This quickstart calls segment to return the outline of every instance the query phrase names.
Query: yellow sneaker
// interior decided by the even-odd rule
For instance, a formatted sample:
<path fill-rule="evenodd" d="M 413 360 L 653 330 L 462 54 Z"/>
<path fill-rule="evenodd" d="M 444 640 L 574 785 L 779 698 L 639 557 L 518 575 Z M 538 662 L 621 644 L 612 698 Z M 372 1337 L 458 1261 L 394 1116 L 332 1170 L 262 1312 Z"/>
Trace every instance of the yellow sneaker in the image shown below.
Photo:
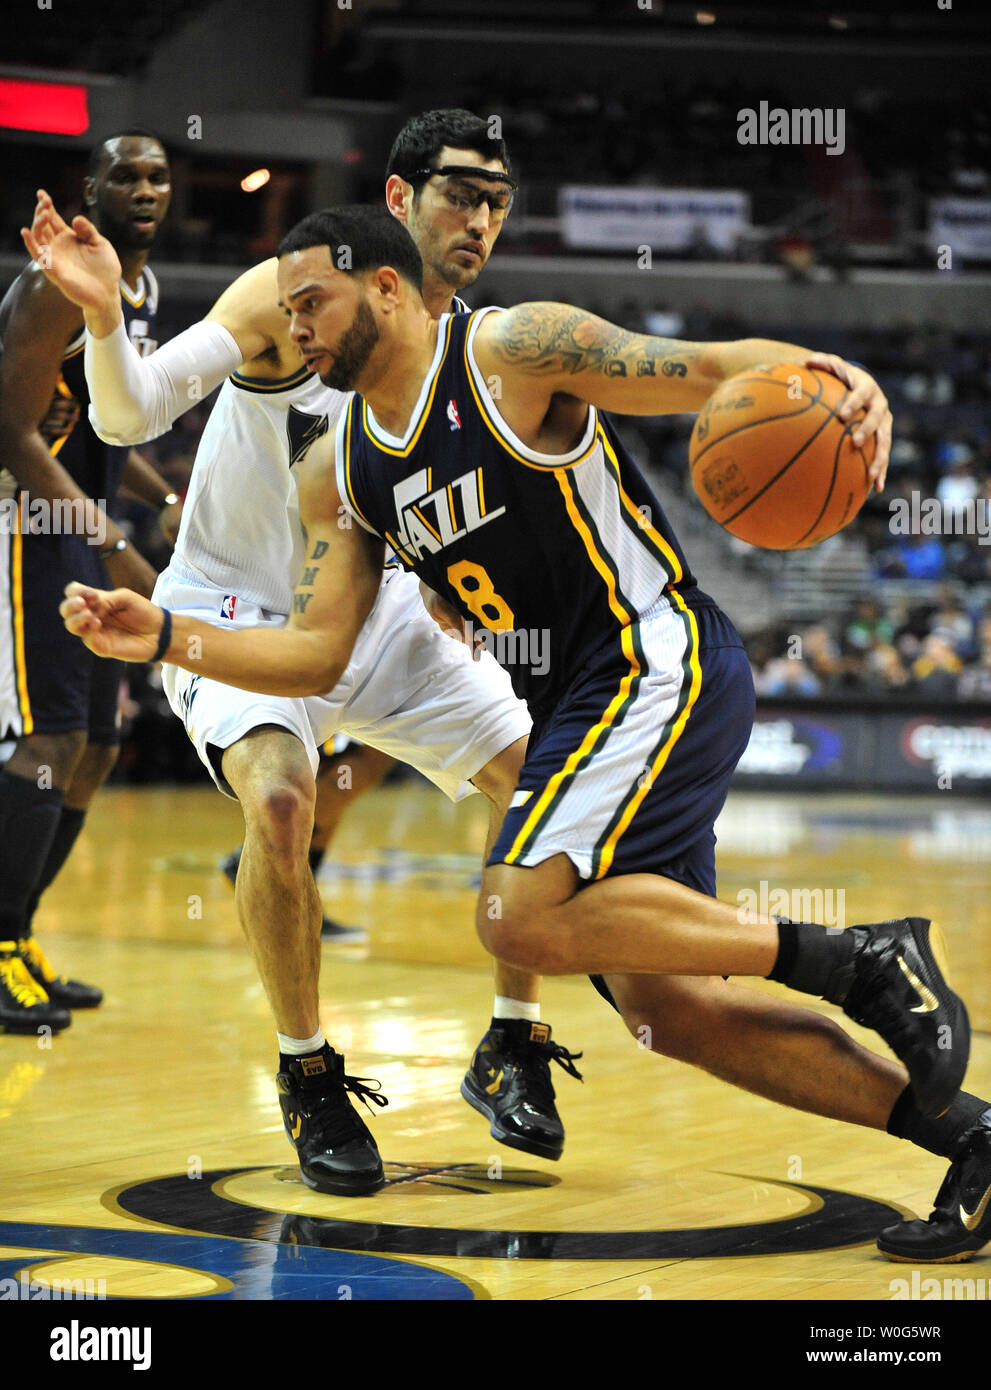
<path fill-rule="evenodd" d="M 33 978 L 13 941 L 0 942 L 0 1032 L 19 1034 L 37 1033 L 44 1028 L 57 1032 L 69 1026 L 72 1019 L 67 1009 L 52 1001 L 43 987 Z"/>
<path fill-rule="evenodd" d="M 103 994 L 98 988 L 65 978 L 57 974 L 34 936 L 18 941 L 19 951 L 29 975 L 54 1003 L 68 1009 L 95 1008 L 102 1002 Z"/>

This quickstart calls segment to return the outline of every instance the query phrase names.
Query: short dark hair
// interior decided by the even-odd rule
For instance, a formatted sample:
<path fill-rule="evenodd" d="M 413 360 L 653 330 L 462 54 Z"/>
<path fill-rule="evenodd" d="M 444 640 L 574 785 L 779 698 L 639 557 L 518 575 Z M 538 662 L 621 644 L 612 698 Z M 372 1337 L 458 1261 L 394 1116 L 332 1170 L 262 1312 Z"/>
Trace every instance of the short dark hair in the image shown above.
<path fill-rule="evenodd" d="M 106 151 L 106 146 L 113 141 L 126 138 L 143 138 L 157 143 L 169 158 L 168 151 L 162 138 L 148 129 L 137 127 L 131 127 L 110 133 L 91 149 L 88 160 L 87 175 L 93 178 L 97 177 L 101 171 L 101 167 Z"/>
<path fill-rule="evenodd" d="M 409 182 L 418 170 L 428 167 L 444 147 L 473 150 L 489 160 L 496 159 L 501 161 L 507 173 L 512 173 L 507 145 L 501 136 L 493 137 L 490 122 L 463 108 L 430 110 L 410 118 L 401 129 L 392 147 L 387 164 L 386 177 L 395 174 Z"/>
<path fill-rule="evenodd" d="M 419 291 L 422 290 L 422 261 L 418 250 L 407 229 L 382 206 L 350 205 L 323 209 L 306 216 L 283 237 L 278 246 L 278 257 L 326 244 L 334 265 L 345 273 L 356 274 L 383 266 L 390 266 Z"/>

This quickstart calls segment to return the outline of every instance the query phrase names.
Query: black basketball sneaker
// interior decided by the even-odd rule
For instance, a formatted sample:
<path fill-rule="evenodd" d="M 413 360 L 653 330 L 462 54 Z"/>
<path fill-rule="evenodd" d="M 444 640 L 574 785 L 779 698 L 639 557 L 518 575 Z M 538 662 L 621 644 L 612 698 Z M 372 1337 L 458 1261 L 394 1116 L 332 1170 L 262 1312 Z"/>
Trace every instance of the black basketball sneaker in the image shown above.
<path fill-rule="evenodd" d="M 342 924 L 323 915 L 321 923 L 321 937 L 324 942 L 358 945 L 368 942 L 368 933 L 362 928 Z M 236 882 L 243 846 L 239 846 L 221 861 L 220 868 L 233 887 Z"/>
<path fill-rule="evenodd" d="M 319 1052 L 302 1057 L 281 1057 L 282 1068 L 276 1078 L 286 1131 L 298 1154 L 303 1182 L 318 1191 L 353 1197 L 370 1194 L 383 1185 L 385 1175 L 373 1136 L 347 1097 L 349 1092 L 367 1104 L 369 1100 L 381 1107 L 389 1103 L 379 1092 L 379 1083 L 345 1075 L 343 1056 L 327 1045 Z"/>
<path fill-rule="evenodd" d="M 894 1225 L 881 1232 L 877 1242 L 878 1249 L 892 1261 L 916 1263 L 953 1263 L 967 1261 L 991 1239 L 991 1112 L 991 1108 L 982 1114 L 977 1124 L 962 1136 L 947 1175 L 936 1196 L 934 1209 L 927 1220 L 913 1220 Z"/>
<path fill-rule="evenodd" d="M 76 981 L 57 974 L 34 936 L 18 941 L 19 952 L 29 973 L 34 980 L 46 993 L 52 1003 L 68 1009 L 96 1008 L 103 1001 L 103 993 L 99 988 Z"/>
<path fill-rule="evenodd" d="M 61 1031 L 71 1025 L 71 1016 L 67 1009 L 52 1002 L 42 987 L 33 979 L 20 955 L 15 941 L 0 942 L 0 1032 L 16 1034 L 36 1034 L 46 1028 L 54 1032 Z"/>
<path fill-rule="evenodd" d="M 908 918 L 846 929 L 856 937 L 852 958 L 833 972 L 822 998 L 841 1006 L 849 1018 L 878 1032 L 907 1068 L 911 1086 L 920 1110 L 932 1118 L 945 1112 L 961 1087 L 969 1059 L 970 1033 L 967 1009 L 945 980 L 945 949 L 939 928 L 927 919 Z"/>
<path fill-rule="evenodd" d="M 565 1131 L 557 1112 L 549 1065 L 552 1060 L 577 1080 L 583 1080 L 573 1063 L 584 1054 L 571 1054 L 565 1047 L 551 1041 L 550 1026 L 525 1020 L 494 1020 L 475 1053 L 461 1087 L 461 1094 L 470 1105 L 489 1119 L 491 1136 L 510 1147 L 552 1160 L 560 1159 L 564 1144 Z"/>

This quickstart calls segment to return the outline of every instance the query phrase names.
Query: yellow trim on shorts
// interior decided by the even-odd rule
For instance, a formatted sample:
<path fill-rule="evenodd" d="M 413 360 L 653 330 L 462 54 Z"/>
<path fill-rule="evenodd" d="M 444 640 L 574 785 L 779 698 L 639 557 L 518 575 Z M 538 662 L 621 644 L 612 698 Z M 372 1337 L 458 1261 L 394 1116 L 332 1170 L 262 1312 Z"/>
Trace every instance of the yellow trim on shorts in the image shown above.
<path fill-rule="evenodd" d="M 586 733 L 580 745 L 570 753 L 563 767 L 551 777 L 532 808 L 504 860 L 508 864 L 514 864 L 546 809 L 556 796 L 564 779 L 574 773 L 581 761 L 591 750 L 602 731 L 612 726 L 616 717 L 629 698 L 631 685 L 642 669 L 633 651 L 629 626 L 622 628 L 621 639 L 624 654 L 630 663 L 630 669 L 624 674 L 617 691 L 601 717 Z"/>
<path fill-rule="evenodd" d="M 587 731 L 579 747 L 571 752 L 562 768 L 549 779 L 505 858 L 506 863 L 514 863 L 544 811 L 557 794 L 563 780 L 575 771 L 580 762 L 592 748 L 602 731 L 610 727 L 628 699 L 633 681 L 641 674 L 642 669 L 633 646 L 630 615 L 620 602 L 616 590 L 616 577 L 596 548 L 593 537 L 575 505 L 573 489 L 565 468 L 552 470 L 564 497 L 569 517 L 578 533 L 594 566 L 606 584 L 610 608 L 620 623 L 620 644 L 630 667 L 620 682 L 619 688 L 600 719 Z"/>
<path fill-rule="evenodd" d="M 11 582 L 16 674 L 18 702 L 22 720 L 22 737 L 33 733 L 34 727 L 27 684 L 24 626 L 23 597 L 23 539 L 18 516 L 15 516 L 12 544 Z"/>
<path fill-rule="evenodd" d="M 601 850 L 598 869 L 594 878 L 599 879 L 606 875 L 612 863 L 618 842 L 629 826 L 641 804 L 668 760 L 670 753 L 683 733 L 701 690 L 702 674 L 699 656 L 699 634 L 694 612 L 687 607 L 681 595 L 674 589 L 668 591 L 687 618 L 691 634 L 692 646 L 689 662 L 692 678 L 688 698 L 667 739 L 654 760 L 646 777 L 641 779 L 639 787 L 628 803 L 619 822 Z"/>

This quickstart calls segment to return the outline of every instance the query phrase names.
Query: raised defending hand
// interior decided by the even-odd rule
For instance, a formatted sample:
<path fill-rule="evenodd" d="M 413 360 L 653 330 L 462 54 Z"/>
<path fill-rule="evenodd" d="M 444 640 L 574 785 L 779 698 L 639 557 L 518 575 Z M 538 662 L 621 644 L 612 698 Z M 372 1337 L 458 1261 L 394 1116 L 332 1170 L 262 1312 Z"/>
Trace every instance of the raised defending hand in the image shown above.
<path fill-rule="evenodd" d="M 86 217 L 78 215 L 69 226 L 55 208 L 50 196 L 43 190 L 39 190 L 31 229 L 21 228 L 21 235 L 27 250 L 49 280 L 71 301 L 83 309 L 99 309 L 118 302 L 119 296 L 120 261 L 114 248 Z"/>
<path fill-rule="evenodd" d="M 884 486 L 892 438 L 892 415 L 886 396 L 874 378 L 863 369 L 832 354 L 816 354 L 805 361 L 808 368 L 828 371 L 844 382 L 851 392 L 840 412 L 840 418 L 846 422 L 862 407 L 866 412 L 865 418 L 853 435 L 853 443 L 859 448 L 871 435 L 876 435 L 876 451 L 868 474 L 876 491 L 881 492 Z"/>
<path fill-rule="evenodd" d="M 67 630 L 79 637 L 92 652 L 99 656 L 134 662 L 146 662 L 152 660 L 156 651 L 164 619 L 163 609 L 128 589 L 102 591 L 72 581 L 65 589 L 66 597 L 59 607 Z"/>

